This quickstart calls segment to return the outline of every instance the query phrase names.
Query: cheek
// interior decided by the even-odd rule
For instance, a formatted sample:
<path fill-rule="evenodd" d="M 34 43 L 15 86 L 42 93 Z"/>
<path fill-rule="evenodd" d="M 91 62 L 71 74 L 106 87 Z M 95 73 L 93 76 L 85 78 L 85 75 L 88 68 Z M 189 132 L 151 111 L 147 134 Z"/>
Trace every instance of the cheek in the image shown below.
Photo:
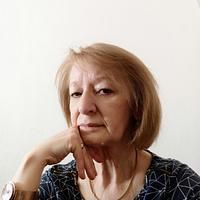
<path fill-rule="evenodd" d="M 120 131 L 124 133 L 127 129 L 129 124 L 130 115 L 130 111 L 129 106 L 128 107 L 126 103 L 125 105 L 123 104 L 120 106 L 118 107 L 122 109 L 120 110 L 119 111 L 117 115 L 116 113 L 116 121 L 117 121 L 115 125 L 115 127 L 117 127 Z"/>
<path fill-rule="evenodd" d="M 128 108 L 127 104 L 117 104 L 116 109 L 113 109 L 107 110 L 107 116 L 104 118 L 107 124 L 108 132 L 109 130 L 110 134 L 122 135 L 126 131 L 128 124 L 130 115 L 129 106 Z"/>

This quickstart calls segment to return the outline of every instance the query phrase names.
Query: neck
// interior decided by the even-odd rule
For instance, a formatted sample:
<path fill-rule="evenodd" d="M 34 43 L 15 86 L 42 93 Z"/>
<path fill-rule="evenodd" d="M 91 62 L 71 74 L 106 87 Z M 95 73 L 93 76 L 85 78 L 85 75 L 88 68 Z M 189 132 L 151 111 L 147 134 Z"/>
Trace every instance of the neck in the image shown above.
<path fill-rule="evenodd" d="M 114 148 L 110 147 L 106 147 L 103 149 L 104 155 L 104 162 L 100 163 L 95 162 L 95 166 L 98 172 L 97 179 L 102 180 L 100 179 L 104 180 L 104 184 L 109 184 L 111 183 L 120 184 L 120 183 L 130 179 L 132 176 L 135 169 L 136 164 L 136 150 L 134 146 L 129 145 L 125 145 L 125 146 L 122 145 L 116 146 L 116 144 Z"/>
<path fill-rule="evenodd" d="M 108 148 L 104 148 L 104 153 L 105 159 L 103 163 L 95 163 L 95 166 L 97 170 L 98 174 L 94 181 L 90 182 L 90 186 L 93 193 L 96 199 L 104 199 L 104 194 L 105 196 L 105 200 L 109 195 L 109 199 L 111 197 L 115 197 L 112 199 L 120 199 L 124 198 L 125 195 L 127 195 L 132 185 L 135 176 L 137 164 L 137 152 L 135 148 L 135 147 L 126 145 L 126 147 Z M 123 149 L 123 151 L 120 150 Z"/>
<path fill-rule="evenodd" d="M 152 157 L 148 152 L 140 150 L 136 151 L 134 146 L 130 147 L 126 146 L 118 146 L 118 148 L 103 148 L 105 155 L 105 157 L 99 148 L 94 150 L 96 156 L 100 154 L 98 152 L 101 152 L 100 155 L 102 163 L 95 162 L 95 166 L 97 170 L 97 175 L 95 179 L 91 181 L 92 180 L 85 181 L 79 178 L 79 183 L 83 188 L 82 192 L 83 192 L 85 199 L 98 199 L 102 200 L 107 199 L 114 200 L 119 199 L 117 200 L 133 199 L 133 197 L 137 195 L 144 185 L 145 175 L 148 168 L 151 163 Z"/>

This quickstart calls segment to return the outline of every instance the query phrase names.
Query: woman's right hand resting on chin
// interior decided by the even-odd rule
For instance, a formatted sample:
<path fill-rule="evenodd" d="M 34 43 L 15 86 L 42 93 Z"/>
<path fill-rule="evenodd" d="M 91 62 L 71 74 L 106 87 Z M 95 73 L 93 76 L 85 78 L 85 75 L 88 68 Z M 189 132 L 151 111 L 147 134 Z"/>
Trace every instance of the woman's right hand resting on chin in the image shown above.
<path fill-rule="evenodd" d="M 58 163 L 64 159 L 69 153 L 73 153 L 73 155 L 76 161 L 76 164 L 79 177 L 83 179 L 85 178 L 85 171 L 90 179 L 94 179 L 97 174 L 93 161 L 92 154 L 92 149 L 85 147 L 80 135 L 78 127 L 73 127 L 61 132 L 35 147 L 32 151 L 25 156 L 16 174 L 13 179 L 13 181 L 16 185 L 16 188 L 20 190 L 31 191 L 36 191 L 39 187 L 41 175 L 45 166 L 54 164 Z"/>

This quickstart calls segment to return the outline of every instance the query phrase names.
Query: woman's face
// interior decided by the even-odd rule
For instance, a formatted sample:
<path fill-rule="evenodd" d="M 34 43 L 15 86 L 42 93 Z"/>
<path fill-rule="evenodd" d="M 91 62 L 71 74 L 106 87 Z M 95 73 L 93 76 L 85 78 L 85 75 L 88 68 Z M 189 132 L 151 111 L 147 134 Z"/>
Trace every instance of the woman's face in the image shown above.
<path fill-rule="evenodd" d="M 70 105 L 71 121 L 73 126 L 79 126 L 80 134 L 83 140 L 86 145 L 107 145 L 116 143 L 121 142 L 124 135 L 127 129 L 130 116 L 130 108 L 128 104 L 128 92 L 125 86 L 120 79 L 116 77 L 114 78 L 99 67 L 91 64 L 86 64 L 80 65 L 77 64 L 72 67 L 70 74 L 69 81 Z"/>

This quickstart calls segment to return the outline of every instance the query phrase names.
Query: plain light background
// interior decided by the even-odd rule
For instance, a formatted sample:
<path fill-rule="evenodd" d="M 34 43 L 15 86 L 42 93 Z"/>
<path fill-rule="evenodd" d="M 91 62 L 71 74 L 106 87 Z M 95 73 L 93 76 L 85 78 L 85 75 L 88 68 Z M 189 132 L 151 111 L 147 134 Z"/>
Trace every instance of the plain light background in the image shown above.
<path fill-rule="evenodd" d="M 29 151 L 37 143 L 66 128 L 66 124 L 58 100 L 56 88 L 54 81 L 56 72 L 68 51 L 69 47 L 85 46 L 94 42 L 106 42 L 118 45 L 136 54 L 151 70 L 159 84 L 159 92 L 163 109 L 163 120 L 159 138 L 151 149 L 156 153 L 162 156 L 175 158 L 187 164 L 200 174 L 200 95 L 200 8 L 197 0 L 103 0 L 99 1 L 95 0 L 30 0 L 6 1 L 0 0 L 0 139 L 0 187 L 12 177 L 25 153 Z"/>

